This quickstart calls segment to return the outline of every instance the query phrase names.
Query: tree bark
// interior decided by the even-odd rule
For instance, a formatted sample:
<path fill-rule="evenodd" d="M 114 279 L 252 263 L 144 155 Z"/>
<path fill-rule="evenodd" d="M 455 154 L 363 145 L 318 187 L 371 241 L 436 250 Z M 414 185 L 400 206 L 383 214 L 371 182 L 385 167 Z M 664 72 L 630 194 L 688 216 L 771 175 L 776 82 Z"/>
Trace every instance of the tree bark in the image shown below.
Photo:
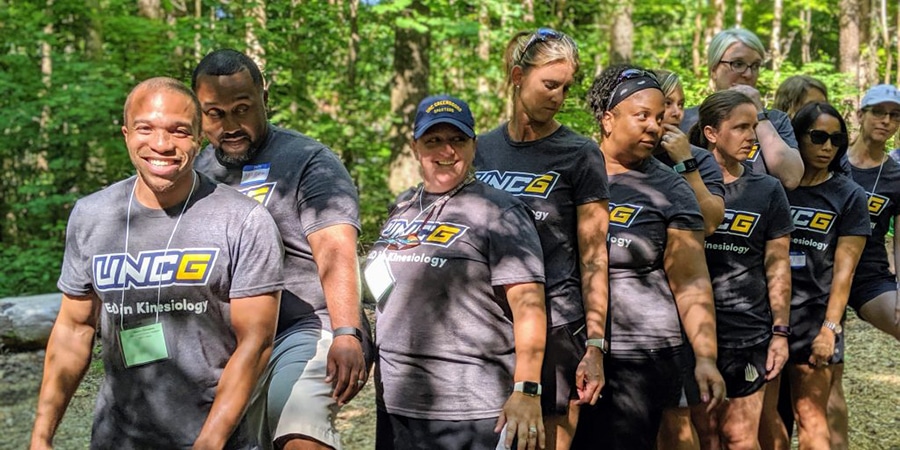
<path fill-rule="evenodd" d="M 523 0 L 523 8 L 524 12 L 522 20 L 527 23 L 532 23 L 535 21 L 534 8 L 534 0 Z"/>
<path fill-rule="evenodd" d="M 633 55 L 633 45 L 634 25 L 632 21 L 633 4 L 633 0 L 622 0 L 615 7 L 614 15 L 612 21 L 612 29 L 610 35 L 610 64 L 619 64 L 631 62 Z"/>
<path fill-rule="evenodd" d="M 705 0 L 697 0 L 697 7 L 694 16 L 694 25 L 692 45 L 692 67 L 694 76 L 698 78 L 702 76 L 702 54 L 706 51 L 701 48 L 702 44 L 703 31 L 703 12 L 705 5 Z"/>
<path fill-rule="evenodd" d="M 259 33 L 265 30 L 267 25 L 266 5 L 265 0 L 251 0 L 247 10 L 248 18 L 245 28 L 245 34 L 246 54 L 256 62 L 262 72 L 265 73 L 266 65 L 266 57 L 265 50 L 259 40 Z"/>
<path fill-rule="evenodd" d="M 881 34 L 882 41 L 884 46 L 886 59 L 884 75 L 882 83 L 886 84 L 890 83 L 893 61 L 893 55 L 890 50 L 892 42 L 889 32 L 889 28 L 887 16 L 887 4 L 886 0 L 880 0 L 880 6 L 879 10 Z"/>
<path fill-rule="evenodd" d="M 801 62 L 804 66 L 812 61 L 811 54 L 812 30 L 811 26 L 812 14 L 811 8 L 807 7 L 801 11 Z"/>
<path fill-rule="evenodd" d="M 861 48 L 860 31 L 860 24 L 861 20 L 860 13 L 860 0 L 840 0 L 839 7 L 839 71 L 843 73 L 851 76 L 854 84 L 858 84 L 860 76 L 860 52 Z"/>
<path fill-rule="evenodd" d="M 426 32 L 420 32 L 412 28 L 402 28 L 395 25 L 394 56 L 394 71 L 391 95 L 391 115 L 393 122 L 388 136 L 392 150 L 389 172 L 388 187 L 395 194 L 417 184 L 419 179 L 418 165 L 410 146 L 417 104 L 426 97 L 428 91 L 430 35 Z M 410 8 L 402 13 L 407 18 L 428 16 L 428 8 L 419 0 L 414 0 Z"/>
<path fill-rule="evenodd" d="M 711 27 L 711 36 L 720 33 L 724 28 L 724 20 L 726 11 L 726 7 L 725 0 L 714 0 L 714 7 L 712 20 Z"/>
<path fill-rule="evenodd" d="M 783 0 L 774 0 L 773 8 L 772 33 L 770 41 L 770 50 L 772 61 L 772 68 L 774 75 L 774 84 L 777 85 L 780 74 L 780 68 L 782 60 L 781 40 L 781 31 L 783 8 Z"/>
<path fill-rule="evenodd" d="M 162 8 L 160 0 L 137 0 L 139 12 L 140 16 L 150 19 L 158 20 L 163 18 L 164 12 Z"/>
<path fill-rule="evenodd" d="M 735 0 L 735 27 L 742 27 L 743 15 L 744 10 L 743 7 L 743 0 Z"/>

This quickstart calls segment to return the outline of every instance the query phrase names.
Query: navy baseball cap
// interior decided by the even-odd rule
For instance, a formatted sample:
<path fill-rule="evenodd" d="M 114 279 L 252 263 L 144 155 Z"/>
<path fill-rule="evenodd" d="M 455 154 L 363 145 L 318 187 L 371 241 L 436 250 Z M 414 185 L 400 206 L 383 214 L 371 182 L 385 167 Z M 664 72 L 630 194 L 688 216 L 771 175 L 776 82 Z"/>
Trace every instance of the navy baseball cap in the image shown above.
<path fill-rule="evenodd" d="M 418 140 L 426 131 L 435 125 L 443 123 L 448 123 L 454 125 L 470 138 L 475 138 L 474 125 L 474 119 L 470 109 L 466 102 L 448 95 L 429 96 L 419 103 L 415 119 L 414 134 L 414 139 Z"/>

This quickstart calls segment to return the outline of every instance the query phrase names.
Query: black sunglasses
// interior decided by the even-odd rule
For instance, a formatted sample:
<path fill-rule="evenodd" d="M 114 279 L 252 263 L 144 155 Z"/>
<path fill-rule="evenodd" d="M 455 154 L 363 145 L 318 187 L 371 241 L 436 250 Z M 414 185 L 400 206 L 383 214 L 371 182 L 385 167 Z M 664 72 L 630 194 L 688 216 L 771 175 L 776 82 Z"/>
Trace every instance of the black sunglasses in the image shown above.
<path fill-rule="evenodd" d="M 656 75 L 652 72 L 640 69 L 627 69 L 619 74 L 613 87 L 610 91 L 611 93 L 607 103 L 607 107 L 606 110 L 609 111 L 612 101 L 615 96 L 614 93 L 616 88 L 622 83 L 627 80 L 645 77 L 651 78 L 658 83 Z"/>
<path fill-rule="evenodd" d="M 818 145 L 822 145 L 830 139 L 833 146 L 838 147 L 842 147 L 848 144 L 848 137 L 846 133 L 838 133 L 830 134 L 821 130 L 809 130 L 808 134 L 812 143 Z"/>
<path fill-rule="evenodd" d="M 521 63 L 530 48 L 538 42 L 545 42 L 552 39 L 557 40 L 564 38 L 562 34 L 550 28 L 539 28 L 526 43 L 521 54 L 519 62 Z"/>

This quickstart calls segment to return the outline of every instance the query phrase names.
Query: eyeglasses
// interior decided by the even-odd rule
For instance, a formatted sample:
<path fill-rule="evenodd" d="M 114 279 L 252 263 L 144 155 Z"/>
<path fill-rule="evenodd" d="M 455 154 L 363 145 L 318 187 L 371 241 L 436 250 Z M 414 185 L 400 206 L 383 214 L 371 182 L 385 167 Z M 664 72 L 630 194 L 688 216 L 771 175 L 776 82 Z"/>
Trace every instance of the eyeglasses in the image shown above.
<path fill-rule="evenodd" d="M 744 74 L 749 68 L 752 74 L 758 74 L 760 70 L 761 65 L 760 61 L 752 64 L 747 64 L 746 62 L 738 60 L 730 61 L 720 60 L 719 63 L 723 63 L 729 65 L 730 69 L 734 72 L 740 74 Z"/>
<path fill-rule="evenodd" d="M 651 78 L 658 83 L 656 75 L 652 72 L 640 69 L 627 69 L 620 73 L 615 82 L 610 90 L 610 96 L 607 102 L 606 111 L 609 111 L 613 100 L 615 97 L 615 89 L 622 83 L 628 80 L 646 77 Z"/>
<path fill-rule="evenodd" d="M 562 34 L 552 29 L 546 28 L 539 28 L 526 43 L 522 51 L 519 60 L 520 64 L 530 48 L 537 42 L 546 42 L 549 40 L 558 40 L 563 38 Z"/>
<path fill-rule="evenodd" d="M 813 144 L 820 145 L 825 144 L 830 138 L 831 144 L 835 147 L 842 147 L 848 145 L 848 137 L 846 133 L 838 133 L 828 134 L 827 132 L 820 130 L 810 130 L 808 133 L 810 140 Z"/>
<path fill-rule="evenodd" d="M 900 111 L 896 110 L 891 111 L 887 111 L 880 109 L 876 109 L 868 108 L 863 111 L 868 111 L 874 118 L 878 119 L 882 119 L 887 116 L 889 116 L 891 122 L 900 122 Z"/>

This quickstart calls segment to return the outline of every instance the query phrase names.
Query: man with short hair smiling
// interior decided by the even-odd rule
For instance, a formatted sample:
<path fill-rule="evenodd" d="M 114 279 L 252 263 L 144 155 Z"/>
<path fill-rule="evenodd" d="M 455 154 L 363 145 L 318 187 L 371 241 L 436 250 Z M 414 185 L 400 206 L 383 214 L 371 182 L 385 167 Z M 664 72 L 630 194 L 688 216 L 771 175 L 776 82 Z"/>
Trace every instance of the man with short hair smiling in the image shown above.
<path fill-rule="evenodd" d="M 282 246 L 275 223 L 262 206 L 192 170 L 200 144 L 200 110 L 195 96 L 182 82 L 168 78 L 152 78 L 137 85 L 126 99 L 122 132 L 137 174 L 76 202 L 68 224 L 65 255 L 58 285 L 64 296 L 48 344 L 31 448 L 51 448 L 54 433 L 90 362 L 95 332 L 100 328 L 105 376 L 95 411 L 90 448 L 142 448 L 255 449 L 255 437 L 242 418 L 272 349 L 282 283 Z"/>

